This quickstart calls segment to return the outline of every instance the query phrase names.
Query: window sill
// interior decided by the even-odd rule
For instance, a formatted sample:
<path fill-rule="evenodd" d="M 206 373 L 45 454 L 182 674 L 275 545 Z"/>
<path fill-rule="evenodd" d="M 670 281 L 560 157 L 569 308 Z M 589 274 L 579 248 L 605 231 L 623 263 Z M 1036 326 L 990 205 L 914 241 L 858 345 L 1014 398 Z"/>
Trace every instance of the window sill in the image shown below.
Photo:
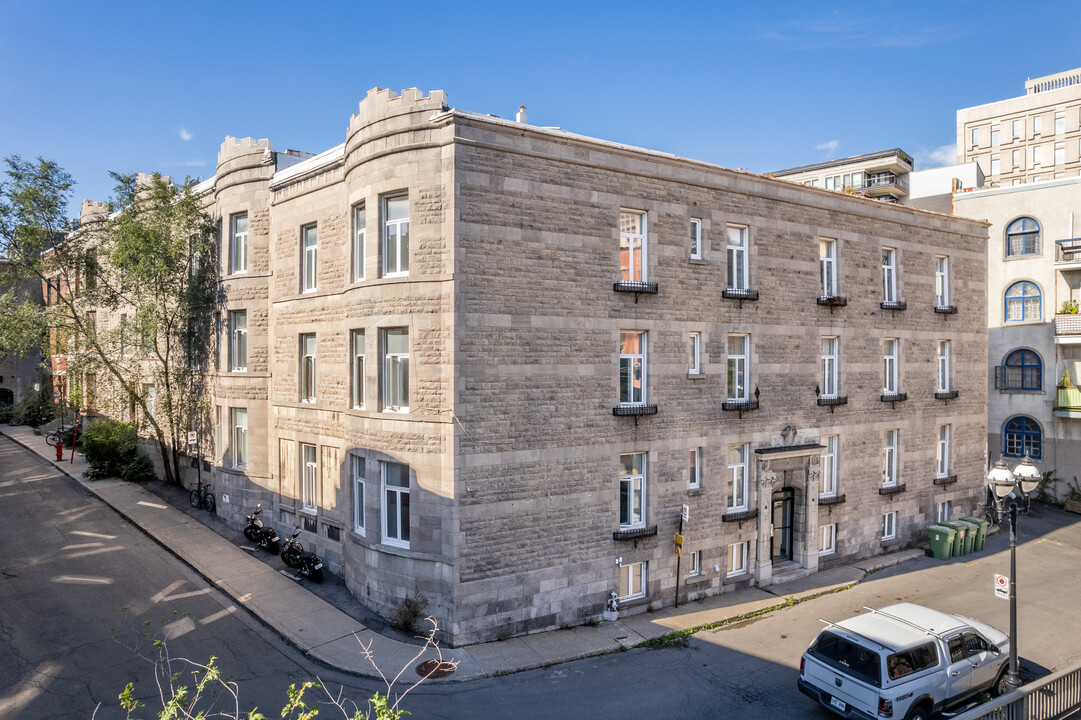
<path fill-rule="evenodd" d="M 879 495 L 888 496 L 897 495 L 906 491 L 906 484 L 903 483 L 899 484 L 881 487 L 877 490 Z"/>
<path fill-rule="evenodd" d="M 613 416 L 623 417 L 628 416 L 636 417 L 646 415 L 653 415 L 658 413 L 658 405 L 643 405 L 623 405 L 617 406 L 612 409 Z"/>
<path fill-rule="evenodd" d="M 845 405 L 848 403 L 848 396 L 833 396 L 829 397 L 825 396 L 820 396 L 817 400 L 817 405 L 831 407 Z"/>
<path fill-rule="evenodd" d="M 687 374 L 688 379 L 701 379 L 705 377 L 705 374 L 700 371 L 696 372 L 690 371 Z"/>
<path fill-rule="evenodd" d="M 896 392 L 894 393 L 883 393 L 880 397 L 880 401 L 884 403 L 888 402 L 891 403 L 902 402 L 907 401 L 907 393 L 903 392 Z"/>
<path fill-rule="evenodd" d="M 726 575 L 723 580 L 723 585 L 737 585 L 743 583 L 748 583 L 752 578 L 751 574 L 747 571 L 743 571 L 734 575 Z"/>
<path fill-rule="evenodd" d="M 959 390 L 948 390 L 946 391 L 936 391 L 934 394 L 935 399 L 946 400 L 955 399 L 959 397 Z"/>
<path fill-rule="evenodd" d="M 613 532 L 613 540 L 634 540 L 654 536 L 658 534 L 658 528 L 655 524 L 654 526 L 644 527 L 626 528 Z"/>
<path fill-rule="evenodd" d="M 721 518 L 722 522 L 742 522 L 756 518 L 758 515 L 758 509 L 756 509 L 733 511 L 726 512 Z"/>
<path fill-rule="evenodd" d="M 838 307 L 845 307 L 848 303 L 847 297 L 840 295 L 830 295 L 826 296 L 820 296 L 816 299 L 816 303 L 821 306 L 826 306 L 831 308 Z"/>
<path fill-rule="evenodd" d="M 882 301 L 880 304 L 880 308 L 884 310 L 899 311 L 905 311 L 907 308 L 907 303 L 904 301 Z"/>
<path fill-rule="evenodd" d="M 704 492 L 703 488 L 699 485 L 700 486 L 689 487 L 686 493 L 690 496 L 695 496 L 700 495 Z"/>
<path fill-rule="evenodd" d="M 692 586 L 702 584 L 708 582 L 709 578 L 703 573 L 700 573 L 696 575 L 689 576 L 685 579 L 684 584 Z"/>
<path fill-rule="evenodd" d="M 744 400 L 730 399 L 722 402 L 722 410 L 727 411 L 738 411 L 740 412 L 759 409 L 759 402 L 757 399 L 753 400 Z"/>
<path fill-rule="evenodd" d="M 957 475 L 950 475 L 948 476 L 943 476 L 934 478 L 933 483 L 936 486 L 944 486 L 952 484 L 958 481 Z"/>
<path fill-rule="evenodd" d="M 700 257 L 690 257 L 688 261 L 690 264 L 697 265 L 707 265 L 708 263 L 704 258 Z"/>
<path fill-rule="evenodd" d="M 659 286 L 657 282 L 653 281 L 618 281 L 613 284 L 613 291 L 618 292 L 634 293 L 637 303 L 637 298 L 639 294 L 657 294 L 659 291 Z"/>
<path fill-rule="evenodd" d="M 957 314 L 958 310 L 957 306 L 951 305 L 934 305 L 934 313 L 944 315 Z"/>
<path fill-rule="evenodd" d="M 846 502 L 846 494 L 839 494 L 841 495 L 820 496 L 819 501 L 819 506 L 830 506 L 842 504 Z"/>
<path fill-rule="evenodd" d="M 722 298 L 735 299 L 742 301 L 755 301 L 759 300 L 759 291 L 747 288 L 725 288 L 722 292 Z"/>

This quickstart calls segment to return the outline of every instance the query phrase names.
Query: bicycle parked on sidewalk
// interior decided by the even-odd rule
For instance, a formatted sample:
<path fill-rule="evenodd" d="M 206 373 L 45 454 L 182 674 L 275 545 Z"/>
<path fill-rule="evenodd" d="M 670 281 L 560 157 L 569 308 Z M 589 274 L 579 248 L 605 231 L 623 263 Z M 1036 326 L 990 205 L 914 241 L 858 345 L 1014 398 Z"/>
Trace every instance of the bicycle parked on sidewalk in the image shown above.
<path fill-rule="evenodd" d="M 61 425 L 45 435 L 45 440 L 49 446 L 55 446 L 59 441 L 67 444 L 71 441 L 74 435 L 75 425 Z"/>
<path fill-rule="evenodd" d="M 215 513 L 216 501 L 214 494 L 210 490 L 210 486 L 202 483 L 200 478 L 196 489 L 191 490 L 189 498 L 190 503 L 192 507 L 197 509 L 201 507 L 205 508 L 209 513 Z"/>

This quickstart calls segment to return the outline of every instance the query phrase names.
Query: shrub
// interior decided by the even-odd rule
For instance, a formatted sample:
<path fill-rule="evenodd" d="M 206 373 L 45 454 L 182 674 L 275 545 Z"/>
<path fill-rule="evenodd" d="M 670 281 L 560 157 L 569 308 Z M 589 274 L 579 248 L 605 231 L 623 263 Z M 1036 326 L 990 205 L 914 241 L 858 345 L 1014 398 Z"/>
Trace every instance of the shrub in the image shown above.
<path fill-rule="evenodd" d="M 95 423 L 79 436 L 79 443 L 90 468 L 83 474 L 88 478 L 97 479 L 108 477 L 117 477 L 135 482 L 139 482 L 154 478 L 152 463 L 139 452 L 137 431 L 133 425 L 110 419 L 104 419 Z"/>
<path fill-rule="evenodd" d="M 397 609 L 391 621 L 392 626 L 399 631 L 406 633 L 411 633 L 415 631 L 416 622 L 425 616 L 428 604 L 428 598 L 417 589 L 413 595 L 406 595 Z"/>

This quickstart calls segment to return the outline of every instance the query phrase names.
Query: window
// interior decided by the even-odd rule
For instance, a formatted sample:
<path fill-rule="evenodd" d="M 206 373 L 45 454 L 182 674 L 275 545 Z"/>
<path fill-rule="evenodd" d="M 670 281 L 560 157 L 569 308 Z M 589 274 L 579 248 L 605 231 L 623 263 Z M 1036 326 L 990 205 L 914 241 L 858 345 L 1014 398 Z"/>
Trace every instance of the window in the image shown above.
<path fill-rule="evenodd" d="M 950 446 L 951 426 L 950 424 L 939 425 L 936 457 L 937 477 L 942 478 L 949 476 L 950 456 Z"/>
<path fill-rule="evenodd" d="M 702 573 L 702 550 L 698 550 L 690 553 L 690 566 L 689 577 L 699 577 Z"/>
<path fill-rule="evenodd" d="M 979 144 L 979 128 L 972 128 L 970 131 L 970 141 L 971 147 L 976 148 Z"/>
<path fill-rule="evenodd" d="M 646 262 L 645 258 L 646 246 L 646 213 L 635 211 L 621 211 L 619 216 L 620 228 L 620 263 L 621 279 L 625 282 L 642 282 L 646 280 Z"/>
<path fill-rule="evenodd" d="M 996 124 L 991 126 L 990 135 L 990 143 L 992 147 L 998 147 L 1000 140 L 1000 126 Z"/>
<path fill-rule="evenodd" d="M 950 379 L 950 340 L 940 340 L 937 344 L 938 348 L 937 357 L 937 392 L 948 392 L 951 386 Z"/>
<path fill-rule="evenodd" d="M 828 555 L 836 552 L 836 534 L 837 528 L 836 524 L 828 524 L 820 527 L 820 555 Z"/>
<path fill-rule="evenodd" d="M 1005 322 L 1018 322 L 1040 320 L 1042 312 L 1041 307 L 1041 293 L 1039 287 L 1034 283 L 1027 281 L 1020 281 L 1010 286 L 1005 293 Z"/>
<path fill-rule="evenodd" d="M 229 347 L 230 369 L 234 372 L 243 372 L 247 370 L 246 336 L 247 332 L 246 311 L 229 311 L 230 343 Z"/>
<path fill-rule="evenodd" d="M 689 374 L 701 374 L 700 358 L 701 354 L 701 332 L 691 332 L 689 335 Z"/>
<path fill-rule="evenodd" d="M 621 331 L 620 336 L 620 391 L 619 400 L 621 405 L 642 405 L 646 403 L 646 332 L 638 331 Z"/>
<path fill-rule="evenodd" d="M 1012 151 L 1012 166 L 1015 170 L 1021 167 L 1021 150 L 1016 149 Z"/>
<path fill-rule="evenodd" d="M 247 428 L 248 428 L 247 411 L 245 408 L 232 408 L 231 412 L 233 463 L 233 467 L 243 467 L 247 465 L 248 451 Z"/>
<path fill-rule="evenodd" d="M 1012 134 L 1015 139 L 1021 137 L 1023 133 L 1023 121 L 1019 119 L 1012 120 Z"/>
<path fill-rule="evenodd" d="M 690 449 L 689 458 L 689 487 L 692 489 L 700 488 L 701 484 L 702 456 L 702 447 Z"/>
<path fill-rule="evenodd" d="M 1024 416 L 1018 416 L 1009 420 L 1005 425 L 1004 438 L 1004 455 L 1012 457 L 1020 457 L 1027 456 L 1033 459 L 1039 459 L 1042 455 L 1041 429 L 1038 423 L 1031 418 Z"/>
<path fill-rule="evenodd" d="M 646 596 L 646 577 L 647 563 L 643 562 L 623 564 L 620 569 L 620 575 L 619 600 L 629 600 Z"/>
<path fill-rule="evenodd" d="M 94 409 L 96 406 L 96 374 L 88 373 L 85 377 L 84 407 L 90 410 Z"/>
<path fill-rule="evenodd" d="M 825 182 L 825 189 L 830 190 L 835 189 L 834 177 L 826 177 Z"/>
<path fill-rule="evenodd" d="M 1038 354 L 1030 350 L 1019 349 L 1013 351 L 1007 356 L 1003 368 L 997 373 L 996 382 L 996 389 L 1007 390 L 1042 391 L 1042 360 Z"/>
<path fill-rule="evenodd" d="M 1040 227 L 1037 221 L 1030 217 L 1021 217 L 1010 223 L 1006 230 L 1006 257 L 1036 254 L 1040 254 Z"/>
<path fill-rule="evenodd" d="M 300 368 L 300 402 L 315 403 L 316 361 L 316 334 L 301 334 L 300 339 L 300 351 L 301 355 Z"/>
<path fill-rule="evenodd" d="M 1033 131 L 1034 135 L 1040 135 L 1042 128 L 1042 116 L 1038 115 L 1033 117 Z"/>
<path fill-rule="evenodd" d="M 1042 161 L 1042 146 L 1037 145 L 1032 147 L 1032 163 L 1033 167 L 1037 167 L 1041 165 Z"/>
<path fill-rule="evenodd" d="M 318 245 L 316 225 L 311 225 L 301 228 L 302 242 L 302 258 L 301 262 L 302 268 L 301 272 L 302 278 L 302 292 L 315 291 L 317 282 L 317 251 Z"/>
<path fill-rule="evenodd" d="M 990 175 L 996 175 L 1000 174 L 1000 155 L 996 154 L 991 156 L 990 163 Z"/>
<path fill-rule="evenodd" d="M 702 221 L 693 217 L 690 221 L 690 235 L 691 259 L 702 259 Z"/>
<path fill-rule="evenodd" d="M 886 338 L 884 341 L 883 352 L 883 367 L 884 371 L 883 382 L 883 393 L 887 395 L 897 394 L 899 391 L 899 369 L 898 364 L 899 344 L 899 340 L 895 338 Z"/>
<path fill-rule="evenodd" d="M 364 384 L 365 376 L 365 332 L 361 330 L 353 330 L 351 334 L 352 367 L 351 376 L 351 393 L 352 407 L 356 409 L 362 409 L 365 404 Z"/>
<path fill-rule="evenodd" d="M 645 527 L 645 453 L 634 453 L 620 455 L 621 468 L 619 498 L 620 502 L 620 528 L 625 529 L 641 527 Z"/>
<path fill-rule="evenodd" d="M 354 282 L 365 280 L 365 264 L 366 258 L 365 253 L 366 231 L 366 211 L 363 204 L 354 208 L 354 230 L 352 260 L 352 278 Z"/>
<path fill-rule="evenodd" d="M 389 276 L 408 275 L 409 266 L 409 208 L 408 197 L 401 196 L 384 198 L 383 203 L 383 276 Z"/>
<path fill-rule="evenodd" d="M 897 513 L 894 511 L 882 515 L 882 530 L 881 539 L 884 541 L 894 539 L 896 536 L 896 529 Z"/>
<path fill-rule="evenodd" d="M 248 219 L 247 214 L 232 215 L 231 222 L 230 267 L 231 274 L 246 273 L 248 268 Z"/>
<path fill-rule="evenodd" d="M 727 231 L 727 285 L 729 289 L 739 289 L 744 290 L 749 288 L 748 258 L 747 253 L 748 227 L 728 226 Z"/>
<path fill-rule="evenodd" d="M 311 444 L 301 444 L 302 476 L 301 501 L 301 511 L 316 512 L 316 500 L 318 469 L 317 461 L 316 446 Z"/>
<path fill-rule="evenodd" d="M 1054 134 L 1061 134 L 1065 133 L 1065 113 L 1056 113 L 1054 121 Z"/>
<path fill-rule="evenodd" d="M 408 328 L 395 328 L 382 330 L 384 351 L 383 366 L 383 410 L 393 412 L 408 412 L 409 406 L 409 345 Z"/>
<path fill-rule="evenodd" d="M 410 500 L 409 465 L 392 462 L 384 462 L 382 467 L 384 498 L 383 508 L 384 530 L 384 543 L 391 545 L 408 548 L 410 540 Z"/>
<path fill-rule="evenodd" d="M 897 485 L 898 471 L 899 430 L 895 429 L 890 429 L 885 431 L 884 435 L 883 458 L 882 483 L 883 487 L 892 487 Z"/>
<path fill-rule="evenodd" d="M 936 521 L 940 523 L 950 521 L 952 517 L 952 501 L 947 500 L 938 504 L 937 508 Z"/>
<path fill-rule="evenodd" d="M 837 398 L 839 391 L 839 365 L 838 361 L 839 343 L 839 338 L 826 336 L 821 339 L 822 355 L 822 384 L 821 397 L 830 398 Z"/>
<path fill-rule="evenodd" d="M 837 295 L 837 273 L 836 240 L 824 238 L 820 238 L 820 262 L 821 292 L 823 297 L 832 297 Z"/>
<path fill-rule="evenodd" d="M 727 360 L 728 380 L 728 400 L 734 400 L 745 401 L 749 399 L 748 388 L 748 370 L 749 336 L 745 335 L 729 334 L 728 339 L 728 356 Z"/>
<path fill-rule="evenodd" d="M 822 438 L 824 448 L 821 458 L 822 465 L 821 470 L 820 496 L 827 497 L 837 496 L 837 482 L 838 470 L 837 465 L 839 457 L 838 452 L 838 435 L 832 435 Z"/>
<path fill-rule="evenodd" d="M 729 545 L 728 552 L 728 568 L 726 576 L 731 577 L 742 575 L 748 573 L 748 558 L 749 542 L 741 542 Z"/>
<path fill-rule="evenodd" d="M 890 303 L 897 301 L 897 279 L 896 256 L 896 250 L 891 248 L 882 248 L 882 265 L 883 301 Z"/>
<path fill-rule="evenodd" d="M 1054 156 L 1053 165 L 1061 165 L 1065 164 L 1065 147 L 1064 143 L 1056 143 L 1054 150 Z"/>
<path fill-rule="evenodd" d="M 86 314 L 87 343 L 87 347 L 92 349 L 96 344 L 96 311 L 87 311 Z"/>
<path fill-rule="evenodd" d="M 950 298 L 949 289 L 949 258 L 946 256 L 935 256 L 935 277 L 936 307 L 943 308 L 948 307 Z"/>
<path fill-rule="evenodd" d="M 745 444 L 729 445 L 728 481 L 727 486 L 727 504 L 728 512 L 740 512 L 748 510 L 749 505 L 748 468 L 749 445 Z"/>
<path fill-rule="evenodd" d="M 365 458 L 353 455 L 351 461 L 353 488 L 353 519 L 354 531 L 361 535 L 365 535 L 366 527 L 365 510 L 366 506 L 365 483 Z"/>
<path fill-rule="evenodd" d="M 215 462 L 221 462 L 222 456 L 224 451 L 222 435 L 222 407 L 219 405 L 215 407 L 215 441 L 214 450 Z"/>

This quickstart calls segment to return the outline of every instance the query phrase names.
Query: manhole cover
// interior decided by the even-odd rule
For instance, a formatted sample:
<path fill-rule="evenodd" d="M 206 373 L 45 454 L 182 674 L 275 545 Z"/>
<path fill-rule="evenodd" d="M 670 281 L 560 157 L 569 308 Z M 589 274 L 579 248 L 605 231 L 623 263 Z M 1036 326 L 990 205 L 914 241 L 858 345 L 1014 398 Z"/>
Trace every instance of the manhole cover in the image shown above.
<path fill-rule="evenodd" d="M 434 679 L 444 677 L 453 673 L 456 669 L 455 664 L 447 661 L 429 660 L 420 664 L 415 668 L 418 675 L 425 678 Z"/>

